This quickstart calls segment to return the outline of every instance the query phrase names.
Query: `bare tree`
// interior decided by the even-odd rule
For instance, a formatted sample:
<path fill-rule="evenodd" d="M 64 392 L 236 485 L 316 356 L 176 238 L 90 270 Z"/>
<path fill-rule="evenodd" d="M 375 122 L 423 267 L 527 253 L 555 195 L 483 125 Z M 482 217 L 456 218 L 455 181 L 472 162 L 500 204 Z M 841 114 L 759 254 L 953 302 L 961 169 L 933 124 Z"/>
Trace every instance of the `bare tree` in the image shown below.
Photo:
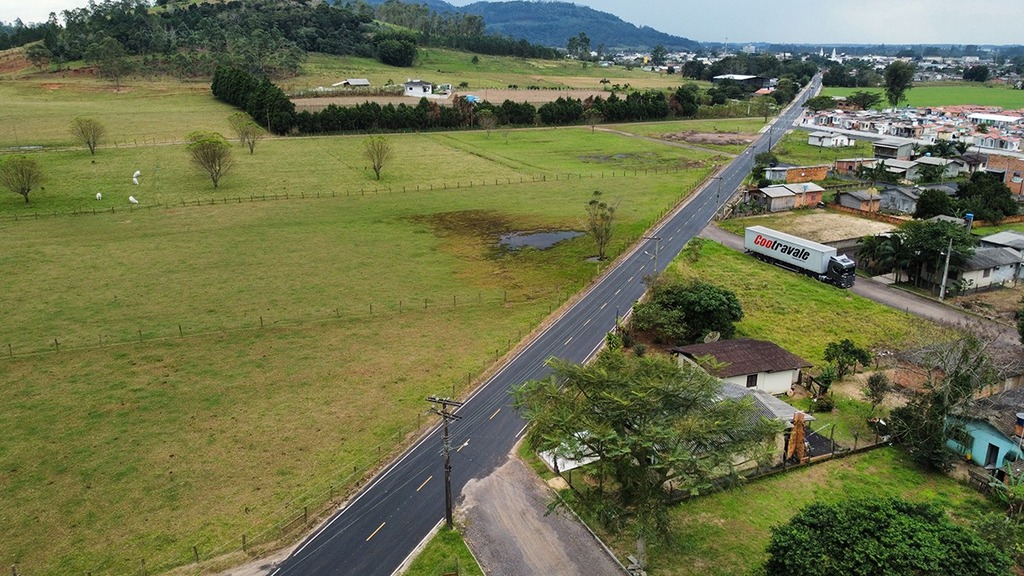
<path fill-rule="evenodd" d="M 103 124 L 93 118 L 77 117 L 71 122 L 70 129 L 70 134 L 89 149 L 90 154 L 94 155 L 97 146 L 99 142 L 106 134 L 106 129 Z"/>
<path fill-rule="evenodd" d="M 606 248 L 612 235 L 616 207 L 601 200 L 601 191 L 594 191 L 592 197 L 587 206 L 588 221 L 587 230 L 594 237 L 598 250 L 598 259 L 603 261 L 606 257 Z"/>
<path fill-rule="evenodd" d="M 42 171 L 35 159 L 24 156 L 16 156 L 0 163 L 0 186 L 23 196 L 26 203 L 29 203 L 29 193 L 43 181 Z"/>
<path fill-rule="evenodd" d="M 591 126 L 592 132 L 595 131 L 596 124 L 603 122 L 604 117 L 600 110 L 593 108 L 588 108 L 583 112 L 584 120 Z"/>
<path fill-rule="evenodd" d="M 193 164 L 207 171 L 213 182 L 215 189 L 219 187 L 219 180 L 233 165 L 233 160 L 231 154 L 231 146 L 221 134 L 214 132 L 194 132 L 189 135 L 188 151 Z"/>
<path fill-rule="evenodd" d="M 476 121 L 478 125 L 485 130 L 488 137 L 489 137 L 492 129 L 494 129 L 497 124 L 497 118 L 493 111 L 485 109 L 486 110 L 480 110 L 476 115 Z"/>
<path fill-rule="evenodd" d="M 364 158 L 370 162 L 375 173 L 377 180 L 380 180 L 381 170 L 393 154 L 393 150 L 388 140 L 382 136 L 374 136 L 366 139 L 363 143 L 364 148 L 363 153 Z"/>
<path fill-rule="evenodd" d="M 266 135 L 266 131 L 249 117 L 246 113 L 239 112 L 229 116 L 228 121 L 234 131 L 242 144 L 249 148 L 250 154 L 253 154 L 256 143 Z"/>

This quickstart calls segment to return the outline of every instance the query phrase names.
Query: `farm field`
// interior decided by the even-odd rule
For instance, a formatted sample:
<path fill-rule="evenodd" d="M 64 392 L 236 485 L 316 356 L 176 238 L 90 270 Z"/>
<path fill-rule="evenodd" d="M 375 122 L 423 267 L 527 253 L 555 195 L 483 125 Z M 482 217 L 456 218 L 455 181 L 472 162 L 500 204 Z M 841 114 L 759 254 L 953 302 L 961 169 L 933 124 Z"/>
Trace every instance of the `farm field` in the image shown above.
<path fill-rule="evenodd" d="M 774 148 L 773 152 L 781 163 L 799 166 L 809 166 L 826 164 L 833 165 L 837 159 L 873 157 L 872 141 L 855 138 L 855 145 L 851 147 L 835 148 L 823 148 L 809 145 L 807 141 L 809 132 L 804 130 L 790 130 Z"/>
<path fill-rule="evenodd" d="M 945 85 L 917 84 L 906 93 L 906 102 L 902 104 L 916 107 L 962 105 L 997 106 L 1007 110 L 1015 110 L 1024 109 L 1024 91 L 998 86 L 980 85 L 972 83 Z M 859 90 L 882 93 L 881 88 L 830 88 L 824 88 L 821 94 L 831 96 L 847 96 Z M 888 106 L 884 99 L 876 108 L 882 109 Z"/>
<path fill-rule="evenodd" d="M 737 154 L 743 151 L 758 135 L 764 125 L 763 118 L 742 118 L 738 119 L 709 119 L 668 122 L 659 122 L 605 125 L 604 128 L 641 136 L 688 143 L 694 146 L 723 152 L 729 154 Z"/>
<path fill-rule="evenodd" d="M 943 508 L 958 521 L 969 523 L 982 515 L 1000 509 L 974 490 L 943 475 L 924 472 L 915 467 L 903 453 L 894 448 L 881 448 L 873 451 L 804 468 L 747 483 L 743 486 L 683 502 L 670 511 L 673 533 L 668 542 L 652 544 L 648 548 L 652 573 L 674 576 L 729 576 L 748 573 L 765 560 L 764 549 L 770 539 L 770 527 L 786 522 L 803 507 L 815 501 L 832 502 L 843 498 L 861 496 L 897 496 L 913 501 L 930 502 Z M 627 537 L 613 540 L 613 547 L 621 556 L 635 552 L 635 541 Z"/>
<path fill-rule="evenodd" d="M 609 252 L 616 255 L 711 172 L 714 155 L 577 127 L 512 131 L 507 140 L 495 133 L 461 132 L 388 136 L 396 155 L 377 182 L 361 157 L 362 137 L 266 139 L 251 156 L 235 145 L 236 164 L 215 191 L 206 175 L 188 164 L 182 144 L 101 147 L 93 157 L 81 149 L 35 151 L 48 179 L 27 205 L 15 194 L 0 195 L 0 228 L 9 241 L 2 256 L 0 344 L 0 384 L 10 400 L 0 412 L 0 496 L 5 513 L 0 533 L 0 555 L 26 574 L 154 572 L 200 560 L 220 566 L 243 560 L 242 536 L 255 552 L 300 533 L 304 506 L 312 520 L 330 497 L 337 501 L 422 424 L 426 394 L 463 393 L 481 373 L 599 271 L 592 242 L 585 235 L 545 250 L 501 251 L 498 236 L 517 231 L 582 230 L 586 204 L 595 189 L 617 205 L 619 222 Z M 59 122 L 44 117 L 47 109 L 26 99 L 18 139 L 62 143 Z M 208 95 L 181 93 L 180 106 L 195 102 L 197 124 L 214 128 L 232 111 L 207 104 Z M 100 111 L 107 104 L 131 117 L 148 102 L 86 92 Z M 177 128 L 169 120 L 158 129 L 168 136 Z M 143 171 L 140 186 L 130 184 L 135 169 Z M 141 202 L 129 211 L 129 193 Z"/>

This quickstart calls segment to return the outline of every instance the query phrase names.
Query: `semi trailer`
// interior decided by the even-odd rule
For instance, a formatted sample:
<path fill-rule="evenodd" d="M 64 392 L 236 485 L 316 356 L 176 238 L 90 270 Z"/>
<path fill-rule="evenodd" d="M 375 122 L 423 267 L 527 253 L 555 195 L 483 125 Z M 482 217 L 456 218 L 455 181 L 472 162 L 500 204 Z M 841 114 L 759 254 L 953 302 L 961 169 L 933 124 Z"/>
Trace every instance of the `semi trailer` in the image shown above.
<path fill-rule="evenodd" d="M 841 288 L 851 288 L 855 280 L 856 263 L 845 255 L 838 254 L 836 249 L 831 247 L 761 226 L 746 227 L 744 245 L 747 252 L 762 260 L 796 271 Z"/>

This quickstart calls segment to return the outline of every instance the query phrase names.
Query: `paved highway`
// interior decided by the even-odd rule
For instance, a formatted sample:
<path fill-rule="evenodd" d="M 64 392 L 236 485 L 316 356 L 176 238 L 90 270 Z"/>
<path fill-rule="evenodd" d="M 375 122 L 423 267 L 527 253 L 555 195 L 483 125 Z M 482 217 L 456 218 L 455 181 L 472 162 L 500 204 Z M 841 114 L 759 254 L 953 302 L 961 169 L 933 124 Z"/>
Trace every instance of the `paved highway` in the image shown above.
<path fill-rule="evenodd" d="M 609 270 L 537 337 L 513 357 L 455 412 L 462 418 L 450 426 L 453 495 L 457 498 L 468 479 L 485 477 L 506 459 L 509 451 L 525 430 L 525 423 L 510 404 L 509 390 L 525 381 L 547 376 L 546 359 L 556 356 L 576 362 L 585 362 L 602 345 L 605 335 L 644 293 L 643 278 L 653 272 L 655 265 L 662 271 L 680 251 L 685 243 L 703 229 L 751 169 L 754 156 L 779 139 L 802 111 L 798 104 L 785 111 L 767 131 L 741 155 L 649 232 L 648 236 Z M 390 576 L 444 516 L 444 480 L 440 430 L 433 431 L 391 464 L 318 530 L 298 546 L 272 576 L 343 575 Z M 799 97 L 800 104 L 817 89 L 818 77 Z"/>

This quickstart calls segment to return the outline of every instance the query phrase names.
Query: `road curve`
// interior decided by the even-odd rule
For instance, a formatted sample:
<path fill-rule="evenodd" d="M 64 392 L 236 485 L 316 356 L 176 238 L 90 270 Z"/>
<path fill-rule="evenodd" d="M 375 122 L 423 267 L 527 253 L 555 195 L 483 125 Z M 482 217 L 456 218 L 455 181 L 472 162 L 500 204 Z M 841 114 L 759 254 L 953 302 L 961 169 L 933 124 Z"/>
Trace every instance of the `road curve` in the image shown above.
<path fill-rule="evenodd" d="M 457 498 L 468 479 L 484 477 L 500 465 L 525 429 L 525 422 L 510 404 L 509 390 L 527 380 L 543 378 L 549 373 L 544 362 L 553 355 L 575 362 L 587 361 L 603 344 L 605 334 L 615 326 L 615 322 L 644 294 L 643 278 L 658 269 L 663 270 L 689 240 L 700 232 L 751 170 L 754 156 L 768 149 L 774 135 L 771 126 L 749 148 L 648 232 L 648 236 L 611 268 L 479 388 L 456 413 L 462 418 L 451 427 L 453 493 Z M 306 538 L 273 572 L 273 576 L 347 575 L 390 576 L 445 515 L 440 431 L 434 430 L 381 472 L 315 533 Z M 807 96 L 817 91 L 821 77 L 816 77 L 798 100 L 773 122 L 784 130 L 793 125 Z"/>

